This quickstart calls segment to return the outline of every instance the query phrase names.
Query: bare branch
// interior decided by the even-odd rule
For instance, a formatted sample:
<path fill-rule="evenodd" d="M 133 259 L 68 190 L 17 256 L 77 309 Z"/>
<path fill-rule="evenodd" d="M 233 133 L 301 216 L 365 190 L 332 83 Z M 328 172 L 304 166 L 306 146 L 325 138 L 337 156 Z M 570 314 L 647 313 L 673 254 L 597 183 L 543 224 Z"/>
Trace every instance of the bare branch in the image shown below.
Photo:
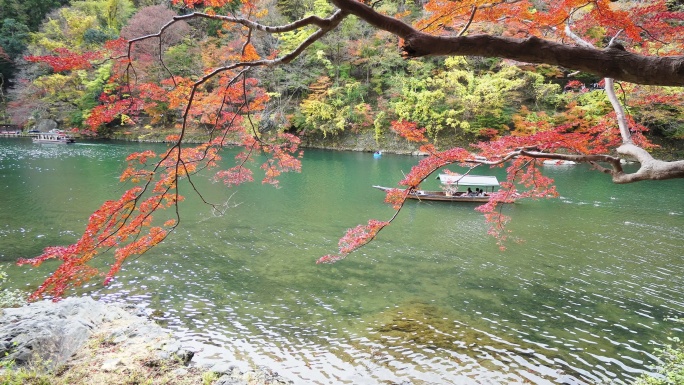
<path fill-rule="evenodd" d="M 310 16 L 282 26 L 266 26 L 244 18 L 233 17 L 221 15 L 214 15 L 198 12 L 185 15 L 177 16 L 160 28 L 159 32 L 135 38 L 128 41 L 128 53 L 125 57 L 130 59 L 132 46 L 135 42 L 141 41 L 153 38 L 157 38 L 161 40 L 161 35 L 170 27 L 177 22 L 197 18 L 205 18 L 244 25 L 251 30 L 258 30 L 273 34 L 293 31 L 308 26 L 316 26 L 320 28 L 313 33 L 293 51 L 277 59 L 271 60 L 264 60 L 248 63 L 235 63 L 230 68 L 235 68 L 243 66 L 272 66 L 281 63 L 289 63 L 314 42 L 339 25 L 339 23 L 349 14 L 341 10 L 337 10 L 334 14 L 327 18 L 323 18 L 316 16 Z M 211 78 L 218 72 L 223 72 L 219 70 L 211 75 L 204 76 Z"/>
<path fill-rule="evenodd" d="M 625 111 L 622 105 L 619 101 L 615 93 L 614 86 L 614 82 L 612 78 L 605 78 L 605 91 L 615 112 L 620 132 L 622 137 L 623 143 L 632 143 L 631 134 L 627 124 Z M 592 44 L 584 40 L 573 32 L 570 27 L 569 20 L 565 27 L 565 33 L 579 45 L 583 47 L 594 48 Z M 610 41 L 609 46 L 613 44 L 618 36 L 622 31 L 621 29 Z"/>
<path fill-rule="evenodd" d="M 470 26 L 471 25 L 477 10 L 477 6 L 473 6 L 472 9 L 472 11 L 468 21 L 462 29 L 457 36 L 463 36 Z"/>
<path fill-rule="evenodd" d="M 577 35 L 571 30 L 570 25 L 570 20 L 568 20 L 564 30 L 565 33 L 580 46 L 587 48 L 595 48 L 592 44 L 586 41 Z"/>
<path fill-rule="evenodd" d="M 609 100 L 616 114 L 616 117 L 623 143 L 632 143 L 631 134 L 628 127 L 626 117 L 625 111 L 622 105 L 619 101 L 615 93 L 614 86 L 614 82 L 612 78 L 605 78 L 605 90 Z"/>

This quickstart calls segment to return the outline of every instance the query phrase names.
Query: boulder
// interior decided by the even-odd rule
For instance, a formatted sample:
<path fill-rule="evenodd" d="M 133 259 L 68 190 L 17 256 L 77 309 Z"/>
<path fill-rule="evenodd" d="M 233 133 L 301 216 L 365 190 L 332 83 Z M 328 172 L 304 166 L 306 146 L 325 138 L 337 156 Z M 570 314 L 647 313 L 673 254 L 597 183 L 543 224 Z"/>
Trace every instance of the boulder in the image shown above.
<path fill-rule="evenodd" d="M 59 302 L 45 301 L 33 303 L 23 307 L 5 309 L 0 317 L 0 357 L 19 366 L 24 366 L 38 361 L 48 369 L 61 365 L 69 359 L 103 323 L 126 317 L 134 317 L 122 309 L 117 307 L 98 302 L 90 298 L 69 298 Z"/>
<path fill-rule="evenodd" d="M 35 129 L 36 129 L 42 132 L 49 132 L 50 130 L 55 129 L 58 127 L 58 123 L 56 121 L 49 119 L 40 119 L 36 124 Z"/>
<path fill-rule="evenodd" d="M 117 349 L 111 349 L 93 369 L 108 373 L 116 372 L 135 364 L 139 353 L 148 354 L 145 365 L 163 366 L 162 361 L 169 360 L 190 366 L 195 353 L 184 346 L 166 330 L 145 317 L 131 313 L 136 307 L 124 308 L 118 305 L 99 302 L 87 297 L 65 299 L 59 302 L 41 301 L 18 308 L 5 308 L 0 315 L 0 358 L 19 367 L 28 366 L 48 371 L 58 368 L 66 363 L 71 364 L 80 362 L 82 358 L 74 355 L 95 333 L 100 344 L 117 345 Z M 222 360 L 202 369 L 214 373 L 220 377 L 216 384 L 221 385 L 292 385 L 295 383 L 264 366 L 243 372 L 234 364 Z M 175 373 L 180 377 L 189 370 L 179 367 Z"/>

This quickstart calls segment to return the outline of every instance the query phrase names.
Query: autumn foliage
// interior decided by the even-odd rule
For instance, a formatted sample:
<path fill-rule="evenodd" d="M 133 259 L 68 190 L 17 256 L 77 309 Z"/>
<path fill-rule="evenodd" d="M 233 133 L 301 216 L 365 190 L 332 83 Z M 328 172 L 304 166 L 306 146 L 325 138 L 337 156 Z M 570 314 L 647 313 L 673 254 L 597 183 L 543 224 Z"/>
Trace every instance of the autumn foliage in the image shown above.
<path fill-rule="evenodd" d="M 45 63 L 51 67 L 53 71 L 58 72 L 90 68 L 92 61 L 102 58 L 100 54 L 95 52 L 79 53 L 73 52 L 66 48 L 55 49 L 55 55 L 35 56 L 30 56 L 26 57 L 26 60 L 32 62 L 41 62 Z"/>
<path fill-rule="evenodd" d="M 108 284 L 128 258 L 143 254 L 167 237 L 180 223 L 177 206 L 183 200 L 178 185 L 184 183 L 204 200 L 192 181 L 199 172 L 211 172 L 212 177 L 230 187 L 254 180 L 255 169 L 263 171 L 263 183 L 277 186 L 281 173 L 300 170 L 300 137 L 289 132 L 260 130 L 258 113 L 268 108 L 272 96 L 254 74 L 256 68 L 271 69 L 294 60 L 353 13 L 377 27 L 402 36 L 412 37 L 410 28 L 387 20 L 388 16 L 353 0 L 331 0 L 332 5 L 316 3 L 325 16 L 311 16 L 277 28 L 258 23 L 269 13 L 256 3 L 221 0 L 173 0 L 173 4 L 193 12 L 156 24 L 150 32 L 139 19 L 128 41 L 114 40 L 100 51 L 76 53 L 62 47 L 50 55 L 28 57 L 29 61 L 46 63 L 55 72 L 74 71 L 112 62 L 112 73 L 96 105 L 88 113 L 84 123 L 93 132 L 112 124 L 137 124 L 141 117 L 149 117 L 151 124 L 167 124 L 176 131 L 167 137 L 169 149 L 161 153 L 146 151 L 130 155 L 119 179 L 129 187 L 119 199 L 106 202 L 92 215 L 82 236 L 73 246 L 45 248 L 43 255 L 19 262 L 36 266 L 52 258 L 63 262 L 32 297 L 62 297 L 68 289 L 101 275 Z M 319 76 L 301 105 L 303 125 L 327 120 L 336 130 L 373 126 L 380 132 L 384 123 L 391 133 L 419 145 L 425 156 L 384 199 L 397 211 L 389 220 L 374 220 L 350 229 L 340 240 L 338 254 L 321 257 L 319 263 L 337 262 L 372 240 L 397 216 L 409 193 L 435 172 L 453 164 L 472 170 L 487 167 L 506 168 L 507 178 L 488 203 L 477 208 L 490 224 L 490 231 L 502 248 L 508 239 L 506 205 L 515 199 L 557 197 L 554 181 L 544 175 L 541 166 L 543 159 L 584 161 L 619 181 L 624 175 L 616 149 L 634 145 L 646 150 L 651 146 L 642 134 L 648 129 L 630 115 L 624 116 L 601 92 L 589 94 L 585 82 L 574 78 L 564 82 L 562 101 L 548 99 L 544 93 L 554 86 L 539 81 L 541 66 L 526 74 L 513 63 L 505 63 L 510 70 L 498 78 L 488 73 L 477 79 L 458 66 L 466 61 L 450 60 L 449 71 L 420 81 L 388 86 L 405 97 L 391 106 L 379 103 L 381 114 L 372 110 L 358 84 L 333 85 L 333 72 Z M 430 0 L 424 4 L 423 14 L 413 15 L 406 9 L 395 17 L 411 22 L 422 33 L 448 37 L 484 34 L 497 37 L 528 38 L 533 36 L 565 44 L 573 40 L 569 28 L 592 45 L 602 49 L 618 35 L 622 39 L 610 49 L 627 49 L 643 55 L 680 54 L 684 25 L 684 14 L 668 10 L 666 2 L 627 2 L 565 0 L 549 2 L 516 1 L 500 2 Z M 159 50 L 181 41 L 186 22 L 197 18 L 222 25 L 216 35 L 231 34 L 231 40 L 210 39 L 177 49 L 181 69 Z M 519 78 L 526 76 L 534 95 L 527 98 L 535 102 L 561 106 L 555 114 L 520 106 L 505 125 L 503 115 L 512 107 L 503 95 L 518 95 L 524 91 Z M 619 88 L 638 96 L 630 103 L 646 111 L 651 104 L 681 103 L 682 93 L 657 94 L 644 85 Z M 436 140 L 444 129 L 488 140 L 467 147 L 440 148 Z M 221 149 L 232 144 L 243 147 L 232 167 L 220 170 Z M 282 34 L 282 40 L 267 51 L 254 43 L 260 34 Z M 90 264 L 94 257 L 113 255 L 107 272 L 101 272 Z M 352 51 L 364 57 L 357 62 L 360 66 L 378 58 L 361 44 Z M 185 138 L 190 131 L 200 131 L 209 138 L 201 144 L 188 144 Z M 326 68 L 335 67 L 320 51 L 308 58 Z M 392 41 L 410 57 L 416 41 Z M 193 59 L 203 66 L 202 72 L 182 71 Z M 268 156 L 266 161 L 253 168 L 257 153 Z M 224 17 L 219 11 L 240 10 Z M 597 85 L 601 90 L 608 83 L 598 80 Z M 637 152 L 644 164 L 651 160 Z M 369 73 L 383 64 L 368 67 Z M 136 38 L 136 31 L 149 35 Z M 629 128 L 621 130 L 618 120 Z M 469 124 L 479 118 L 476 128 Z"/>

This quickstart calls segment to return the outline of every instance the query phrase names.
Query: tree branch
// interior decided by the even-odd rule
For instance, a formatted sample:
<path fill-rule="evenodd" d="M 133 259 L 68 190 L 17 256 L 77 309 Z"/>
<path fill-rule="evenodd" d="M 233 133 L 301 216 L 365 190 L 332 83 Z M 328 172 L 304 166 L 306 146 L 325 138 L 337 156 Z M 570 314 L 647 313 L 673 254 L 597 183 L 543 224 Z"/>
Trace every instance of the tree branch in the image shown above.
<path fill-rule="evenodd" d="M 627 123 L 626 116 L 624 108 L 618 99 L 615 93 L 614 86 L 614 80 L 611 78 L 605 78 L 605 90 L 608 98 L 616 114 L 616 118 L 623 143 L 632 143 L 631 134 Z"/>
<path fill-rule="evenodd" d="M 471 14 L 468 21 L 461 30 L 458 34 L 457 36 L 462 36 L 465 34 L 472 23 L 474 19 L 477 10 L 477 6 L 473 6 L 472 9 Z"/>
<path fill-rule="evenodd" d="M 679 178 L 684 178 L 684 160 L 668 162 L 653 158 L 646 150 L 630 142 L 624 144 L 617 148 L 617 153 L 626 157 L 635 159 L 641 164 L 640 168 L 636 172 L 629 174 L 622 172 L 616 172 L 612 174 L 614 183 L 629 183 L 647 180 L 661 180 Z"/>
<path fill-rule="evenodd" d="M 379 13 L 361 2 L 354 0 L 331 0 L 338 8 L 362 19 L 375 27 L 391 33 L 403 39 L 402 49 L 407 57 L 418 57 L 432 55 L 498 57 L 532 63 L 542 63 L 561 66 L 619 80 L 642 84 L 678 86 L 684 86 L 684 56 L 656 57 L 640 55 L 616 48 L 599 49 L 580 46 L 572 46 L 534 37 L 519 39 L 486 35 L 460 36 L 435 36 L 419 31 L 397 19 Z"/>
<path fill-rule="evenodd" d="M 631 135 L 627 122 L 624 108 L 615 94 L 614 86 L 614 82 L 612 78 L 607 77 L 605 80 L 605 91 L 612 106 L 616 114 L 616 118 L 621 136 L 623 144 L 617 149 L 617 153 L 624 156 L 629 159 L 634 159 L 640 163 L 640 168 L 634 173 L 625 173 L 622 168 L 618 158 L 613 158 L 609 161 L 613 166 L 612 170 L 601 167 L 601 171 L 611 174 L 614 183 L 629 183 L 646 180 L 657 180 L 679 178 L 684 178 L 684 161 L 668 162 L 655 159 L 644 149 L 634 144 Z M 586 47 L 593 47 L 591 44 L 582 39 L 573 32 L 568 23 L 565 27 L 565 33 L 581 46 Z M 619 31 L 610 41 L 609 46 L 611 46 L 621 31 Z"/>
<path fill-rule="evenodd" d="M 614 79 L 607 77 L 605 80 L 605 86 L 604 88 L 610 102 L 616 114 L 616 116 L 623 143 L 632 143 L 631 134 L 627 124 L 625 111 L 622 105 L 619 101 L 615 93 L 614 86 Z M 573 32 L 570 27 L 570 19 L 565 27 L 565 33 L 579 45 L 586 48 L 594 48 L 592 44 L 584 40 Z M 621 31 L 620 31 L 610 41 L 609 46 L 611 46 Z"/>

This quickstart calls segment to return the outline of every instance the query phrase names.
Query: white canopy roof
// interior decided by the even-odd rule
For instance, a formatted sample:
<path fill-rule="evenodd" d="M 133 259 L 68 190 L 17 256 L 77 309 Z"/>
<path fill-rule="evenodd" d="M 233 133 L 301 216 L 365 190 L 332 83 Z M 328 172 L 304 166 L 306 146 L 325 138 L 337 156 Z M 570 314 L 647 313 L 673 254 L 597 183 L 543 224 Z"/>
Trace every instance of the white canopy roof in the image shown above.
<path fill-rule="evenodd" d="M 499 187 L 499 182 L 495 176 L 464 175 L 448 174 L 439 174 L 438 179 L 444 184 L 454 184 L 472 186 L 495 187 Z"/>

